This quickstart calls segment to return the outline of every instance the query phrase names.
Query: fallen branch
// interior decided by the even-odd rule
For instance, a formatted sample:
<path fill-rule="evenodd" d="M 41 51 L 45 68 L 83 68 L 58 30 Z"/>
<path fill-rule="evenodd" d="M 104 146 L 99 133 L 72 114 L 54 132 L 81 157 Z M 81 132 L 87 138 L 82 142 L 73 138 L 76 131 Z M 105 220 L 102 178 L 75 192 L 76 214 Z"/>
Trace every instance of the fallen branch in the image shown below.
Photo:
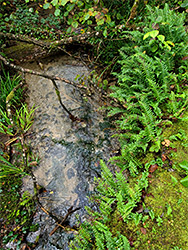
<path fill-rule="evenodd" d="M 22 34 L 16 35 L 10 33 L 6 33 L 0 32 L 0 38 L 3 37 L 10 40 L 14 40 L 27 43 L 33 44 L 43 48 L 44 49 L 50 49 L 63 45 L 71 44 L 75 42 L 76 42 L 80 43 L 89 38 L 92 34 L 91 32 L 87 32 L 83 34 L 76 34 L 73 36 L 69 37 L 65 37 L 60 40 L 58 40 L 51 42 L 47 42 L 39 40 L 26 36 L 20 35 Z M 90 44 L 89 42 L 86 43 Z"/>
<path fill-rule="evenodd" d="M 21 72 L 31 74 L 40 76 L 51 80 L 55 80 L 64 81 L 64 82 L 69 84 L 73 86 L 78 88 L 87 89 L 87 87 L 83 85 L 77 84 L 76 84 L 73 82 L 67 79 L 54 75 L 50 75 L 36 71 L 35 71 L 28 69 L 22 67 L 9 62 L 10 61 L 6 60 L 0 53 L 0 60 L 2 60 L 6 66 L 7 66 Z"/>
<path fill-rule="evenodd" d="M 62 226 L 66 221 L 71 214 L 80 209 L 80 207 L 73 209 L 73 206 L 71 206 L 68 210 L 67 214 L 66 214 L 60 223 L 58 223 L 58 225 L 51 231 L 49 235 L 52 236 L 60 226 L 61 228 Z"/>
<path fill-rule="evenodd" d="M 26 69 L 20 66 L 13 64 L 8 61 L 1 55 L 0 56 L 0 61 L 1 59 L 4 63 L 6 65 L 18 71 L 22 71 L 20 72 L 36 75 L 41 76 L 50 80 L 51 80 L 55 88 L 56 93 L 59 101 L 63 109 L 68 113 L 69 117 L 73 122 L 76 121 L 80 121 L 82 120 L 78 118 L 71 113 L 62 102 L 60 94 L 60 92 L 56 83 L 55 80 L 63 81 L 75 87 L 87 89 L 87 87 L 82 85 L 78 85 L 73 82 L 61 77 L 59 77 L 55 75 L 50 75 L 43 73 L 37 72 L 39 71 L 35 71 L 28 69 Z"/>

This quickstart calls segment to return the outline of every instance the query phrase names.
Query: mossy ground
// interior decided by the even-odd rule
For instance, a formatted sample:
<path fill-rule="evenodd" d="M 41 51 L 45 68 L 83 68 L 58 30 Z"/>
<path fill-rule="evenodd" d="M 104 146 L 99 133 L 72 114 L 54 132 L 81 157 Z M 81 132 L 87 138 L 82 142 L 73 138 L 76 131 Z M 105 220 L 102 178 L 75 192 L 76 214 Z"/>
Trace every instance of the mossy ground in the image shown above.
<path fill-rule="evenodd" d="M 188 160 L 188 121 L 180 121 L 182 120 L 176 122 L 171 126 L 164 129 L 162 138 L 170 141 L 170 146 L 162 146 L 161 154 L 156 157 L 162 157 L 162 155 L 166 157 L 163 161 L 163 165 L 158 167 L 156 171 L 150 174 L 149 185 L 145 196 L 143 205 L 142 218 L 137 227 L 133 221 L 125 223 L 121 220 L 121 216 L 115 213 L 110 224 L 113 233 L 115 234 L 118 230 L 127 237 L 131 243 L 132 247 L 131 249 L 146 250 L 160 250 L 177 249 L 188 250 L 188 188 L 184 187 L 180 182 L 181 179 L 186 176 L 186 172 L 177 165 L 182 161 Z M 154 157 L 153 153 L 149 153 L 147 157 L 142 161 L 145 162 L 151 161 Z M 184 117 L 188 117 L 188 111 L 184 116 Z M 173 137 L 178 134 L 177 138 Z"/>

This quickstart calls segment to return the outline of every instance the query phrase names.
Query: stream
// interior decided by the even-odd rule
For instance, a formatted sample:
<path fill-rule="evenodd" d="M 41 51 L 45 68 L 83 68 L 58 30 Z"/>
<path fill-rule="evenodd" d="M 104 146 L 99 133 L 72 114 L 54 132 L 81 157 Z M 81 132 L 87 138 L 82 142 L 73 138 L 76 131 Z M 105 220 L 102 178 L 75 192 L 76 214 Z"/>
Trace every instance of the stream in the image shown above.
<path fill-rule="evenodd" d="M 110 138 L 112 132 L 109 128 L 109 124 L 105 117 L 104 111 L 98 110 L 103 104 L 100 97 L 95 92 L 90 96 L 85 95 L 82 91 L 67 83 L 60 81 L 56 81 L 60 92 L 62 101 L 66 108 L 70 110 L 73 115 L 84 120 L 84 122 L 72 122 L 67 114 L 63 109 L 59 102 L 53 85 L 51 81 L 42 77 L 26 74 L 26 81 L 28 85 L 29 105 L 37 107 L 35 114 L 35 119 L 32 128 L 32 134 L 30 137 L 30 142 L 33 152 L 40 157 L 40 162 L 39 166 L 33 168 L 33 172 L 37 180 L 38 184 L 45 188 L 46 192 L 42 193 L 39 198 L 41 203 L 45 209 L 53 213 L 61 218 L 66 215 L 68 209 L 72 206 L 79 209 L 69 217 L 68 223 L 72 228 L 76 223 L 78 217 L 81 222 L 85 219 L 85 206 L 91 205 L 87 197 L 94 189 L 93 181 L 94 177 L 100 176 L 100 167 L 99 160 L 103 158 L 106 162 L 110 157 L 110 153 L 115 146 L 116 142 Z M 28 233 L 27 241 L 32 243 L 38 240 L 38 245 L 34 248 L 38 250 L 46 249 L 48 250 L 63 249 L 69 249 L 68 243 L 74 236 L 72 231 L 65 231 L 60 227 L 51 237 L 49 235 L 56 225 L 54 220 L 40 209 L 39 209 L 35 215 L 33 223 L 39 224 L 39 228 L 36 232 Z M 42 62 L 45 73 L 62 77 L 71 81 L 79 83 L 79 80 L 75 80 L 78 74 L 82 76 L 82 80 L 86 81 L 90 71 L 84 64 L 67 56 L 58 56 L 44 59 Z M 28 177 L 24 179 L 24 189 L 32 193 L 33 191 L 33 181 Z M 36 62 L 24 64 L 24 67 L 34 70 L 43 72 Z"/>

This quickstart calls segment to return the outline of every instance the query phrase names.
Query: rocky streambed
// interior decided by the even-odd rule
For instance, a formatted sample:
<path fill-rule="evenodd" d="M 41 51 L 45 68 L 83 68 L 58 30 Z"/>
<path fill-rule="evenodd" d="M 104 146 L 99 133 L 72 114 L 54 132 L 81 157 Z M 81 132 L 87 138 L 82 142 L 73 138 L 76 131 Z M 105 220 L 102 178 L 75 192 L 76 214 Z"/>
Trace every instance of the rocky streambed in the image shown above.
<path fill-rule="evenodd" d="M 76 87 L 62 81 L 56 81 L 61 97 L 63 103 L 71 113 L 83 120 L 73 122 L 62 108 L 56 94 L 52 81 L 39 76 L 27 74 L 26 79 L 28 86 L 29 100 L 29 105 L 37 107 L 33 127 L 33 132 L 30 141 L 33 152 L 39 156 L 40 160 L 40 165 L 33 169 L 33 172 L 39 185 L 45 188 L 46 192 L 42 193 L 39 198 L 41 203 L 45 209 L 61 217 L 65 216 L 70 207 L 77 208 L 81 208 L 69 217 L 68 223 L 70 227 L 74 226 L 77 220 L 76 215 L 82 222 L 85 217 L 85 206 L 90 205 L 87 197 L 94 189 L 93 182 L 94 176 L 98 177 L 100 173 L 99 159 L 109 160 L 110 152 L 115 145 L 110 136 L 109 124 L 104 115 L 99 109 L 102 104 L 100 96 L 94 93 L 89 97 Z M 73 237 L 74 233 L 71 231 L 67 232 L 60 227 L 52 236 L 48 236 L 56 225 L 54 220 L 44 212 L 39 209 L 34 218 L 34 223 L 39 223 L 39 231 L 28 234 L 27 241 L 32 242 L 38 240 L 38 244 L 35 249 L 68 249 L 68 243 Z M 75 80 L 76 77 L 86 82 L 90 71 L 85 65 L 66 56 L 61 56 L 54 58 L 50 57 L 42 61 L 43 71 L 37 63 L 29 63 L 24 65 L 24 67 L 54 75 L 79 83 L 79 79 Z M 24 190 L 28 190 L 32 193 L 33 184 L 29 177 L 24 180 Z"/>

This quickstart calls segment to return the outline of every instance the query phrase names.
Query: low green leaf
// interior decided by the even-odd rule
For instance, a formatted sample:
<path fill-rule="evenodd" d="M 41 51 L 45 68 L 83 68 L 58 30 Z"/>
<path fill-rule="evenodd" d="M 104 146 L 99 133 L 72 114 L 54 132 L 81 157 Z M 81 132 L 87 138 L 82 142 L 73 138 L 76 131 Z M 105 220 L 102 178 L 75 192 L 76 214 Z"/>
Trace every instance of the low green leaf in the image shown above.
<path fill-rule="evenodd" d="M 168 216 L 172 213 L 172 209 L 170 205 L 167 205 L 167 216 Z"/>
<path fill-rule="evenodd" d="M 87 24 L 90 25 L 92 24 L 92 20 L 87 20 Z"/>
<path fill-rule="evenodd" d="M 64 14 L 65 17 L 69 15 L 69 12 L 67 10 Z"/>
<path fill-rule="evenodd" d="M 188 171 L 188 161 L 185 160 L 180 163 L 179 164 L 180 167 L 186 171 Z"/>
<path fill-rule="evenodd" d="M 68 3 L 66 2 L 69 2 L 69 0 L 62 0 L 61 3 L 62 6 L 64 6 Z"/>
<path fill-rule="evenodd" d="M 149 151 L 152 152 L 158 152 L 160 149 L 160 141 L 156 141 L 150 148 Z"/>
<path fill-rule="evenodd" d="M 72 26 L 75 28 L 77 28 L 79 23 L 77 21 L 73 21 L 75 22 L 72 22 Z"/>
<path fill-rule="evenodd" d="M 150 36 L 153 38 L 155 38 L 159 33 L 159 31 L 158 30 L 154 30 L 150 32 Z"/>
<path fill-rule="evenodd" d="M 156 18 L 156 23 L 158 23 L 162 21 L 162 16 L 158 16 L 157 20 Z"/>
<path fill-rule="evenodd" d="M 95 20 L 97 21 L 97 25 L 103 25 L 104 23 L 104 19 L 103 18 L 99 20 Z"/>
<path fill-rule="evenodd" d="M 170 41 L 166 41 L 166 43 L 173 46 L 174 48 L 175 44 L 174 43 Z"/>
<path fill-rule="evenodd" d="M 182 8 L 186 8 L 188 5 L 188 0 L 185 0 L 181 5 Z"/>
<path fill-rule="evenodd" d="M 75 6 L 75 4 L 69 4 L 67 8 L 67 11 L 70 12 Z"/>
<path fill-rule="evenodd" d="M 89 13 L 88 13 L 84 15 L 84 19 L 85 21 L 89 19 L 90 17 Z"/>
<path fill-rule="evenodd" d="M 70 33 L 71 33 L 72 29 L 72 27 L 68 27 L 67 31 L 65 32 Z"/>
<path fill-rule="evenodd" d="M 103 36 L 106 37 L 107 37 L 107 33 L 108 35 L 107 30 L 106 28 L 103 32 Z"/>
<path fill-rule="evenodd" d="M 150 209 L 149 214 L 152 220 L 153 221 L 155 217 L 154 211 L 152 209 L 151 211 Z"/>
<path fill-rule="evenodd" d="M 143 40 L 144 40 L 149 37 L 155 38 L 159 33 L 159 31 L 158 30 L 154 30 L 152 31 L 151 31 L 145 34 L 143 38 Z"/>
<path fill-rule="evenodd" d="M 188 176 L 187 176 L 181 180 L 180 181 L 180 182 L 183 186 L 188 187 Z"/>
<path fill-rule="evenodd" d="M 59 16 L 60 14 L 60 9 L 56 9 L 54 13 L 55 16 Z"/>
<path fill-rule="evenodd" d="M 78 1 L 77 4 L 78 8 L 82 7 L 84 4 L 82 1 Z"/>
<path fill-rule="evenodd" d="M 156 52 L 158 48 L 158 45 L 154 45 L 151 49 L 152 52 Z"/>
<path fill-rule="evenodd" d="M 43 9 L 48 9 L 50 7 L 50 3 L 46 3 L 43 5 Z"/>
<path fill-rule="evenodd" d="M 174 185 L 175 185 L 179 182 L 178 181 L 175 177 L 171 175 L 171 179 Z"/>
<path fill-rule="evenodd" d="M 67 20 L 68 25 L 72 25 L 73 21 L 73 19 L 72 18 L 68 18 L 68 22 Z"/>
<path fill-rule="evenodd" d="M 56 6 L 58 4 L 58 0 L 53 0 L 52 2 L 51 0 L 51 4 L 54 6 Z"/>
<path fill-rule="evenodd" d="M 162 35 L 158 35 L 157 38 L 162 42 L 164 42 L 165 38 L 166 37 Z"/>

